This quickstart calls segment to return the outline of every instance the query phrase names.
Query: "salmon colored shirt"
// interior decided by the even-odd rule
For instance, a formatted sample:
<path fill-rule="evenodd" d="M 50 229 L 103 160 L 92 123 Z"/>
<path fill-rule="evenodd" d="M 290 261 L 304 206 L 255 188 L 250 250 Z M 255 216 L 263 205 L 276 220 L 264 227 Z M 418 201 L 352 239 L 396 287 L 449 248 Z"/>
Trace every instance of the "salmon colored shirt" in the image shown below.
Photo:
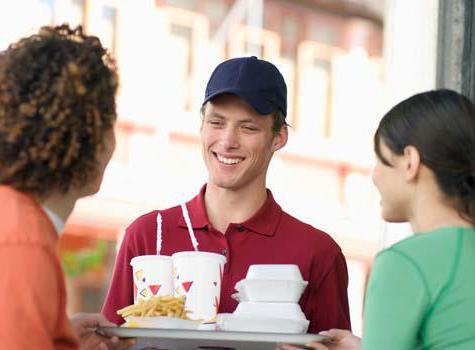
<path fill-rule="evenodd" d="M 78 341 L 74 333 L 66 313 L 66 295 L 64 278 L 57 251 L 57 244 L 58 236 L 51 221 L 38 203 L 31 197 L 8 186 L 0 186 L 0 202 L 2 206 L 0 213 L 0 308 L 1 312 L 0 321 L 0 337 L 2 349 L 29 350 L 62 350 L 79 349 Z"/>

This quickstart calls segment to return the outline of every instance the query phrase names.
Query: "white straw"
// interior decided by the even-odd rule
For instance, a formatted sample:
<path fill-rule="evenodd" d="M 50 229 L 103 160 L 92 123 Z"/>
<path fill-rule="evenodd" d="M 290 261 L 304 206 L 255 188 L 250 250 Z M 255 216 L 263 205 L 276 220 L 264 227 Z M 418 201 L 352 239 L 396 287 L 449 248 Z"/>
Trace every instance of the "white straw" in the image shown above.
<path fill-rule="evenodd" d="M 191 222 L 186 205 L 185 203 L 181 204 L 181 205 L 183 216 L 185 220 L 188 230 L 192 243 L 193 246 L 195 251 L 198 251 L 198 243 L 191 225 Z"/>
<path fill-rule="evenodd" d="M 162 217 L 159 211 L 157 214 L 156 222 L 157 224 L 157 239 L 156 243 L 157 255 L 161 255 L 162 239 Z"/>

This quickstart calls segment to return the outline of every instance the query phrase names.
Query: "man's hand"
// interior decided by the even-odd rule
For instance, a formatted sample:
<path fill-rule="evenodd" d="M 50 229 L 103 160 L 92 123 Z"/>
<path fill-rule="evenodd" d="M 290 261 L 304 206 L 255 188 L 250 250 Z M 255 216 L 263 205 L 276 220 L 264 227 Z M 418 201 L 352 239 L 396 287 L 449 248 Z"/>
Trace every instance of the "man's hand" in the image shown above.
<path fill-rule="evenodd" d="M 332 330 L 320 332 L 319 334 L 330 337 L 331 338 L 331 342 L 322 343 L 318 342 L 311 342 L 305 346 L 314 350 L 361 350 L 361 339 L 353 334 L 347 330 L 331 329 Z M 301 350 L 301 348 L 290 345 L 283 345 L 279 347 L 284 350 Z"/>
<path fill-rule="evenodd" d="M 129 348 L 135 344 L 135 339 L 128 339 L 122 340 L 117 337 L 108 337 L 97 334 L 96 331 L 97 327 L 117 326 L 110 322 L 101 314 L 80 313 L 75 315 L 70 319 L 74 330 L 79 339 L 80 346 L 80 350 L 121 350 Z"/>

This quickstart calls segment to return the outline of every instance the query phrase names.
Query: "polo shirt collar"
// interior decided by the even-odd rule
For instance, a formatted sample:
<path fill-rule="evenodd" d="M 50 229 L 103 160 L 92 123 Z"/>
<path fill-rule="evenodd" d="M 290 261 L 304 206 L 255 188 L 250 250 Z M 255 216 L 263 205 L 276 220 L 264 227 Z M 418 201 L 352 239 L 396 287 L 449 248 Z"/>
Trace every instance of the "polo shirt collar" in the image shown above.
<path fill-rule="evenodd" d="M 190 218 L 191 224 L 193 229 L 199 229 L 208 228 L 210 226 L 206 210 L 204 199 L 206 188 L 206 183 L 201 189 L 198 195 L 191 200 L 186 203 L 186 205 Z M 181 215 L 178 223 L 180 227 L 187 227 L 184 217 Z"/>
<path fill-rule="evenodd" d="M 249 219 L 244 222 L 240 223 L 243 227 L 253 232 L 267 236 L 274 236 L 280 221 L 282 213 L 281 207 L 276 203 L 270 190 L 267 190 L 267 199 L 260 209 Z M 204 197 L 206 190 L 206 183 L 201 189 L 199 194 L 187 203 L 186 204 L 190 217 L 192 228 L 197 229 L 209 228 L 211 226 L 208 219 L 205 204 Z M 180 227 L 187 228 L 186 223 L 183 217 L 181 215 L 178 223 Z"/>

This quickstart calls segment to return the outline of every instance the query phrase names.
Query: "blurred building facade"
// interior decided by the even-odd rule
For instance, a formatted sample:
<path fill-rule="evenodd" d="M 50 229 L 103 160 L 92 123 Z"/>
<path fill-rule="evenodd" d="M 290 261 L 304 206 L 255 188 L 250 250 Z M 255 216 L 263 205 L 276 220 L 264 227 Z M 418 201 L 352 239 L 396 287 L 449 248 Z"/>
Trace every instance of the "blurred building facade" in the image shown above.
<path fill-rule="evenodd" d="M 88 33 L 97 34 L 118 60 L 121 84 L 118 97 L 117 149 L 107 171 L 100 194 L 80 201 L 66 227 L 61 246 L 69 274 L 70 311 L 97 311 L 101 305 L 110 274 L 116 250 L 126 226 L 138 216 L 151 210 L 175 205 L 193 197 L 206 180 L 206 170 L 202 161 L 199 136 L 200 120 L 199 110 L 208 78 L 215 66 L 226 58 L 253 55 L 269 60 L 278 66 L 287 81 L 289 106 L 288 122 L 291 126 L 289 144 L 275 155 L 268 176 L 268 186 L 284 209 L 298 218 L 328 232 L 341 245 L 348 260 L 350 279 L 349 291 L 353 325 L 358 334 L 361 330 L 362 299 L 371 261 L 380 247 L 384 227 L 379 215 L 379 198 L 371 183 L 372 151 L 372 135 L 383 112 L 383 66 L 382 62 L 383 20 L 380 1 L 259 0 L 19 0 L 2 13 L 12 17 L 17 10 L 22 20 L 14 22 L 0 16 L 0 23 L 9 23 L 8 30 L 1 28 L 0 49 L 40 25 L 61 23 L 82 24 Z"/>

